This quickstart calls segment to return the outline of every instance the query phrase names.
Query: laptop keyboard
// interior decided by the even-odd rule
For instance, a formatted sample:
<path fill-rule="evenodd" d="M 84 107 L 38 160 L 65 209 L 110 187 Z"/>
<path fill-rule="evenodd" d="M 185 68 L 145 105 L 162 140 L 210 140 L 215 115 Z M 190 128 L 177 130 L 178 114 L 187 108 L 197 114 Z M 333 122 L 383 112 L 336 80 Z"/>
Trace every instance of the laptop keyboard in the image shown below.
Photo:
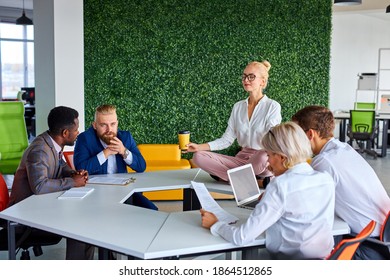
<path fill-rule="evenodd" d="M 257 200 L 250 202 L 244 205 L 241 205 L 240 207 L 248 209 L 252 209 L 255 208 L 259 201 Z"/>

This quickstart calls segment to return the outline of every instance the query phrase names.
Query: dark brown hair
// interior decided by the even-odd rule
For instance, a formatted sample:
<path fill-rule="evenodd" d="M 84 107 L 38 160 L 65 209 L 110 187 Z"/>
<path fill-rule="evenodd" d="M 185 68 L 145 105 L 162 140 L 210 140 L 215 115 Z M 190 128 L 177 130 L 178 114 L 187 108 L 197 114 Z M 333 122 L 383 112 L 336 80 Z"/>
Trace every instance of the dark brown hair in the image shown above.
<path fill-rule="evenodd" d="M 313 106 L 308 106 L 302 109 L 297 112 L 292 116 L 292 120 L 300 125 L 305 132 L 311 129 L 316 130 L 321 138 L 328 138 L 333 137 L 333 133 L 335 126 L 333 113 L 327 108 L 322 106 L 311 105 Z"/>

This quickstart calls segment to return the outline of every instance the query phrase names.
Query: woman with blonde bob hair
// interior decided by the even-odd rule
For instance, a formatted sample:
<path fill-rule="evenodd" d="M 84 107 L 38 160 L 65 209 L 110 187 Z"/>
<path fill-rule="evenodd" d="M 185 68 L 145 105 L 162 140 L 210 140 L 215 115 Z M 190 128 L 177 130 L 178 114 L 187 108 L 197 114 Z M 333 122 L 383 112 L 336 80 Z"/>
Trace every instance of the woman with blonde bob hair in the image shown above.
<path fill-rule="evenodd" d="M 310 142 L 307 137 L 303 130 L 299 126 L 292 122 L 288 122 L 281 126 L 277 126 L 270 130 L 268 134 L 266 134 L 262 140 L 262 144 L 265 150 L 267 151 L 269 157 L 269 153 L 277 154 L 283 158 L 282 163 L 284 168 L 288 169 L 299 163 L 306 162 L 312 156 L 312 152 Z"/>
<path fill-rule="evenodd" d="M 202 226 L 210 229 L 212 234 L 221 236 L 225 239 L 237 245 L 244 245 L 250 243 L 266 230 L 266 247 L 272 259 L 319 259 L 327 257 L 334 245 L 332 230 L 334 218 L 334 201 L 335 197 L 334 182 L 328 174 L 315 171 L 306 161 L 311 155 L 311 148 L 305 132 L 296 124 L 292 122 L 286 122 L 271 128 L 262 139 L 262 144 L 268 155 L 269 168 L 276 175 L 270 182 L 258 203 L 246 222 L 239 226 L 230 225 L 218 220 L 214 214 L 201 209 Z"/>

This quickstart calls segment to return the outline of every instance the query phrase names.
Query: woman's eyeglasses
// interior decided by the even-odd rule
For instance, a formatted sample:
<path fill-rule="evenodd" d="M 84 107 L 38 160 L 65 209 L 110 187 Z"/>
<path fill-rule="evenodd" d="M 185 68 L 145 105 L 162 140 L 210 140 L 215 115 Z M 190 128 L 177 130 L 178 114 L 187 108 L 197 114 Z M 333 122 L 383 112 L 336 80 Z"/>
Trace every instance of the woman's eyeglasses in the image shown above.
<path fill-rule="evenodd" d="M 247 81 L 254 81 L 256 79 L 256 75 L 252 74 L 247 74 L 249 75 L 243 74 L 241 78 L 243 82 L 244 81 L 247 79 L 249 80 Z"/>

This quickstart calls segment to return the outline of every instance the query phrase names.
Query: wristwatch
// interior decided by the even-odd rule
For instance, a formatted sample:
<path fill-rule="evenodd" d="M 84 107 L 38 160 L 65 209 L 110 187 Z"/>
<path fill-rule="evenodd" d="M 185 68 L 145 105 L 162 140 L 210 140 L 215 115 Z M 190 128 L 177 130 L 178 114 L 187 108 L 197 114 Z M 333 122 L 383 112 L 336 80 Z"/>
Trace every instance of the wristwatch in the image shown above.
<path fill-rule="evenodd" d="M 130 153 L 130 151 L 126 148 L 123 155 L 123 159 L 126 159 Z"/>

